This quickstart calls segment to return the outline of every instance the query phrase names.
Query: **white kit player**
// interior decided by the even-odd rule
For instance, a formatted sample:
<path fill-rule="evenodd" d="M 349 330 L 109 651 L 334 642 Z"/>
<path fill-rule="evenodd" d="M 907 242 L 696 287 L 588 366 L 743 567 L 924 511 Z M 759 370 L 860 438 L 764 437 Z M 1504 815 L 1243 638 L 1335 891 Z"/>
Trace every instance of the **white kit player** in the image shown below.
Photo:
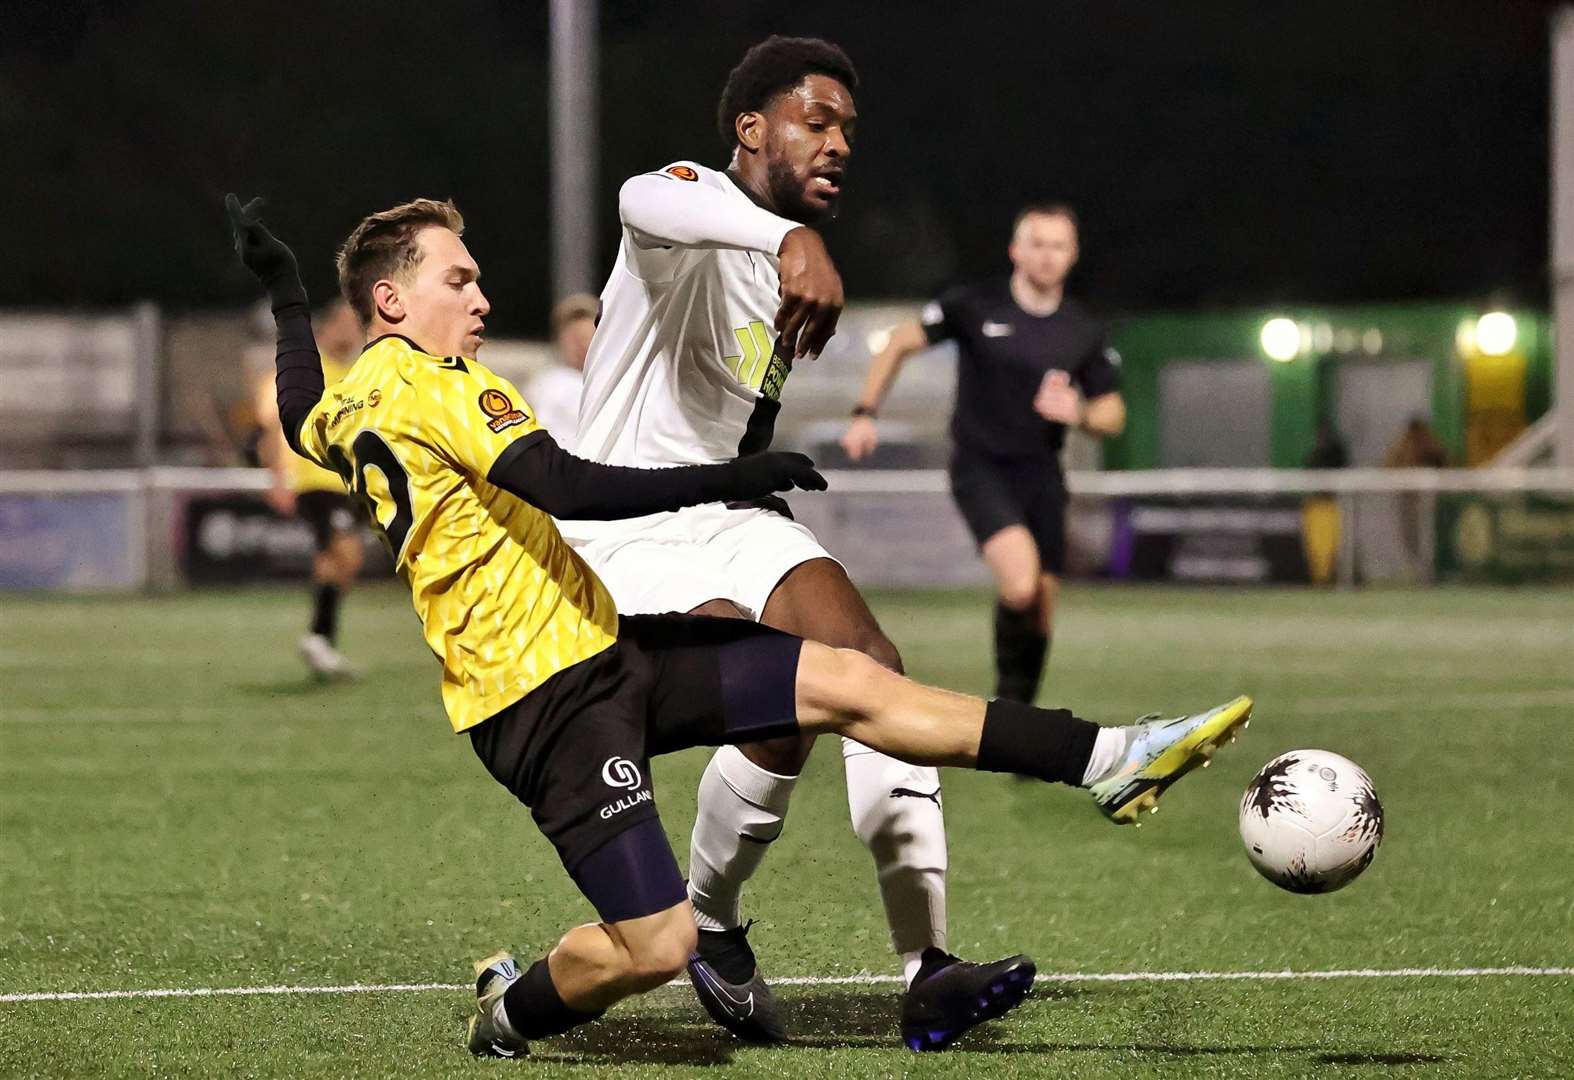
<path fill-rule="evenodd" d="M 833 217 L 854 134 L 856 73 L 842 50 L 819 39 L 773 37 L 751 49 L 728 78 L 718 117 L 733 157 L 725 173 L 686 160 L 628 180 L 620 191 L 622 242 L 585 367 L 577 454 L 609 464 L 660 467 L 725 461 L 769 446 L 783 386 L 795 361 L 818 354 L 832 335 L 842 306 L 842 283 L 818 234 L 806 225 Z M 712 504 L 620 522 L 564 522 L 563 532 L 606 583 L 622 613 L 689 611 L 751 619 L 838 647 L 855 648 L 900 672 L 901 658 L 843 569 L 777 499 L 748 505 Z M 981 966 L 946 953 L 946 846 L 938 774 L 844 741 L 843 753 L 853 827 L 875 858 L 884 906 L 908 984 L 902 1010 L 903 1041 L 915 1049 L 939 1048 L 968 1027 L 1009 1011 L 1031 986 L 1032 963 L 1021 955 Z M 700 999 L 715 1020 L 747 1040 L 779 1042 L 788 1036 L 778 1007 L 758 969 L 740 913 L 740 892 L 778 833 L 810 743 L 796 738 L 718 750 L 701 780 L 688 878 L 701 940 L 689 971 Z"/>

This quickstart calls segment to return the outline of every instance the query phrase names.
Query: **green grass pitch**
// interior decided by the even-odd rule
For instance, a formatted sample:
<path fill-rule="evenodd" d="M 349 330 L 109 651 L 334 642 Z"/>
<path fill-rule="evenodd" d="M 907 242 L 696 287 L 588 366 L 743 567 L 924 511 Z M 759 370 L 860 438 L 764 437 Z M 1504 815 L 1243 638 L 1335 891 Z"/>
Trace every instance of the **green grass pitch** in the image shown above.
<path fill-rule="evenodd" d="M 958 772 L 946 774 L 952 948 L 979 960 L 1025 950 L 1050 974 L 1574 966 L 1574 846 L 1567 808 L 1574 788 L 1574 595 L 1567 591 L 1215 591 L 1071 586 L 1066 593 L 1045 699 L 1108 723 L 1153 710 L 1193 710 L 1245 690 L 1259 699 L 1254 726 L 1209 769 L 1185 780 L 1142 830 L 1111 828 L 1078 791 Z M 293 651 L 307 599 L 292 589 L 75 600 L 4 597 L 0 637 L 0 993 L 468 982 L 471 960 L 504 945 L 529 959 L 590 914 L 527 817 L 448 730 L 408 598 L 391 585 L 350 597 L 343 643 L 364 677 L 331 688 L 308 685 Z M 75 1001 L 0 1001 L 0 1076 L 229 1076 L 286 1077 L 535 1075 L 698 1076 L 1574 1076 L 1574 977 L 1551 975 L 1255 981 L 1044 982 L 1025 1006 L 940 1055 L 917 1057 L 898 1047 L 894 985 L 784 985 L 798 1046 L 745 1048 L 709 1024 L 684 986 L 666 988 L 567 1038 L 543 1041 L 524 1062 L 475 1062 L 461 1047 L 462 1020 L 474 999 L 462 990 Z M 763 965 L 777 977 L 895 974 L 869 859 L 849 830 L 838 752 L 819 749 L 747 904 Z M 1249 869 L 1235 832 L 1236 799 L 1258 765 L 1278 752 L 1307 745 L 1337 750 L 1369 769 L 1387 811 L 1386 843 L 1366 876 L 1339 894 L 1306 898 L 1277 891 Z M 977 593 L 878 593 L 872 602 L 917 678 L 975 692 L 988 690 L 989 599 Z M 658 802 L 682 862 L 703 751 L 662 759 L 656 770 Z"/>

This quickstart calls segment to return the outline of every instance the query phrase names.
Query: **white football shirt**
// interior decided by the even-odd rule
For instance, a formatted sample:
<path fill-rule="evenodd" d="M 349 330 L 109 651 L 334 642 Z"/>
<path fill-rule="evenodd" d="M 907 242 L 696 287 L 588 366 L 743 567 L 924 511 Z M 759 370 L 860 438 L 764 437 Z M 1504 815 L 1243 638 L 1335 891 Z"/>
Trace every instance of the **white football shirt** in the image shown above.
<path fill-rule="evenodd" d="M 560 447 L 572 451 L 575 445 L 582 380 L 580 372 L 565 364 L 554 363 L 537 371 L 520 388 L 525 398 L 532 405 L 538 425 L 546 429 Z"/>
<path fill-rule="evenodd" d="M 785 235 L 800 224 L 760 208 L 727 174 L 687 161 L 629 179 L 620 191 L 621 244 L 614 269 L 601 294 L 601 314 L 585 366 L 575 453 L 582 457 L 611 464 L 650 467 L 724 462 L 768 447 L 791 359 L 776 354 L 774 321 L 779 304 L 778 250 Z"/>

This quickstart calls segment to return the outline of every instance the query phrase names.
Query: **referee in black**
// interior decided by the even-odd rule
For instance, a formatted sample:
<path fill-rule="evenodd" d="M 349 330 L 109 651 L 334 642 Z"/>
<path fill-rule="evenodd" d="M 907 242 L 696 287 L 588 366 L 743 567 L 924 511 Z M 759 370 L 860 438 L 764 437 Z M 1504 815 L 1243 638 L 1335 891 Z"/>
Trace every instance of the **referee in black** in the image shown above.
<path fill-rule="evenodd" d="M 1011 277 L 953 289 L 923 309 L 920 319 L 894 328 L 888 344 L 874 357 L 842 446 L 854 461 L 865 457 L 878 446 L 876 413 L 906 358 L 945 340 L 957 341 L 960 365 L 951 428 L 954 447 L 949 470 L 953 496 L 995 578 L 998 592 L 995 616 L 996 697 L 1025 702 L 1035 699 L 1048 655 L 1065 546 L 1064 517 L 1067 493 L 1059 457 L 1068 425 L 1101 437 L 1118 436 L 1126 424 L 1118 370 L 1102 324 L 1064 292 L 1065 280 L 1078 259 L 1078 223 L 1074 211 L 1064 204 L 1033 204 L 1017 214 L 1008 251 L 1013 270 Z"/>

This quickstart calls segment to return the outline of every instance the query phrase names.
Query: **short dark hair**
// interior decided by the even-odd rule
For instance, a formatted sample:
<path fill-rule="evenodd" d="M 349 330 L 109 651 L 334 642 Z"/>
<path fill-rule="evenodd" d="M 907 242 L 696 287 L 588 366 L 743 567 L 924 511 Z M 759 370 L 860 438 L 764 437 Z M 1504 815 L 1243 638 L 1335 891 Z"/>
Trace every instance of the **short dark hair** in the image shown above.
<path fill-rule="evenodd" d="M 1012 236 L 1025 218 L 1033 215 L 1058 216 L 1066 218 L 1071 224 L 1076 232 L 1080 233 L 1080 225 L 1077 213 L 1069 204 L 1058 202 L 1036 202 L 1028 204 L 1019 210 L 1013 221 Z"/>
<path fill-rule="evenodd" d="M 777 94 L 795 87 L 809 74 L 822 74 L 838 80 L 852 92 L 858 89 L 858 75 L 851 61 L 840 47 L 822 39 L 773 35 L 749 49 L 728 77 L 718 107 L 718 130 L 724 143 L 730 148 L 736 144 L 736 118 L 742 113 L 762 111 Z"/>
<path fill-rule="evenodd" d="M 554 338 L 568 325 L 573 322 L 587 319 L 594 322 L 599 318 L 600 302 L 596 296 L 586 293 L 574 293 L 560 300 L 551 310 L 549 321 L 551 334 Z"/>
<path fill-rule="evenodd" d="M 366 217 L 357 225 L 340 249 L 337 259 L 338 278 L 342 296 L 355 312 L 362 325 L 369 326 L 376 311 L 370 289 L 377 281 L 406 274 L 419 264 L 420 254 L 416 238 L 423 229 L 433 226 L 446 228 L 458 235 L 464 234 L 464 220 L 452 201 L 420 198 Z"/>

